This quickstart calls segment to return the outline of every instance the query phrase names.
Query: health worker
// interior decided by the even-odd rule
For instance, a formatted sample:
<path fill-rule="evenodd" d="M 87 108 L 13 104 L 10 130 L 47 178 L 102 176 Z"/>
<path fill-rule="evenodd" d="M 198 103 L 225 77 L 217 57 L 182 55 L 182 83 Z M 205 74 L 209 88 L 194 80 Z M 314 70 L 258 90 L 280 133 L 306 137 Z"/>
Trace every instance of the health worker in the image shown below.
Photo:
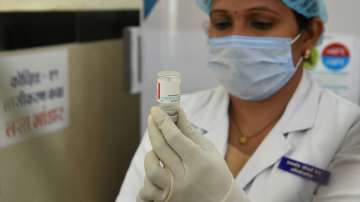
<path fill-rule="evenodd" d="M 209 15 L 210 20 L 208 33 L 209 54 L 208 67 L 220 84 L 220 87 L 182 97 L 181 109 L 178 110 L 178 120 L 175 124 L 164 111 L 157 107 L 152 108 L 148 120 L 148 129 L 133 159 L 118 197 L 117 202 L 253 202 L 360 202 L 360 110 L 358 106 L 320 87 L 303 67 L 306 62 L 311 62 L 311 51 L 320 43 L 323 36 L 324 26 L 328 19 L 324 0 L 197 0 L 198 5 Z"/>

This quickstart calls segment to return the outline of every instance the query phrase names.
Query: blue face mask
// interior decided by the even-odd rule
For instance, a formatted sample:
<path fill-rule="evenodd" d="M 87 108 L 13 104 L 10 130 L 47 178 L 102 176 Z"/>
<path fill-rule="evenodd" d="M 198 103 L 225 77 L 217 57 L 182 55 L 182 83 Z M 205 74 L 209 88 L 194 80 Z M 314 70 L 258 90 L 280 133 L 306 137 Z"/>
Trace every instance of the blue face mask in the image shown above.
<path fill-rule="evenodd" d="M 292 44 L 301 37 L 300 33 L 294 40 L 287 38 L 254 37 L 242 36 L 230 36 L 218 38 L 213 38 L 209 39 L 209 43 L 210 49 L 208 66 L 214 74 L 216 78 L 225 88 L 229 93 L 244 100 L 255 101 L 259 101 L 264 100 L 270 97 L 280 90 L 293 76 L 303 60 L 302 58 L 295 67 L 292 56 Z"/>

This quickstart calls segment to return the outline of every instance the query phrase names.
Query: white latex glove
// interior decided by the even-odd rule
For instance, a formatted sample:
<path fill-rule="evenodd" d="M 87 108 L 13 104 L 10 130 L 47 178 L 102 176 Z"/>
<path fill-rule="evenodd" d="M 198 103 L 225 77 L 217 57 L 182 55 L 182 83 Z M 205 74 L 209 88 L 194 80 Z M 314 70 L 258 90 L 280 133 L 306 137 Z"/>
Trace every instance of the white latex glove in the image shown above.
<path fill-rule="evenodd" d="M 178 121 L 176 126 L 168 115 L 158 107 L 153 107 L 148 120 L 148 131 L 152 146 L 154 151 L 147 154 L 145 161 L 145 165 L 146 177 L 144 185 L 137 198 L 138 202 L 158 201 L 175 202 L 249 202 L 242 189 L 236 189 L 233 177 L 227 166 L 223 158 L 217 151 L 210 141 L 204 138 L 198 130 L 193 127 L 187 120 L 184 113 L 181 109 L 178 112 Z M 166 166 L 160 166 L 160 161 Z"/>

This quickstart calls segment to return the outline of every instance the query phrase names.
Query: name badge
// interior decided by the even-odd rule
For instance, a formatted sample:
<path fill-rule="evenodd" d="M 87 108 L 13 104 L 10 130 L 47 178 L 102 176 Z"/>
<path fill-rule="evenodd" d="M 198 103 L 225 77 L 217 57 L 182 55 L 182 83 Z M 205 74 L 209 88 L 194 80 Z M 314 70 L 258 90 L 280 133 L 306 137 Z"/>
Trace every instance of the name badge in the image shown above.
<path fill-rule="evenodd" d="M 323 185 L 327 185 L 329 181 L 330 176 L 330 172 L 307 164 L 302 163 L 298 161 L 285 157 L 283 157 L 279 165 L 279 169 L 301 177 L 315 182 Z"/>

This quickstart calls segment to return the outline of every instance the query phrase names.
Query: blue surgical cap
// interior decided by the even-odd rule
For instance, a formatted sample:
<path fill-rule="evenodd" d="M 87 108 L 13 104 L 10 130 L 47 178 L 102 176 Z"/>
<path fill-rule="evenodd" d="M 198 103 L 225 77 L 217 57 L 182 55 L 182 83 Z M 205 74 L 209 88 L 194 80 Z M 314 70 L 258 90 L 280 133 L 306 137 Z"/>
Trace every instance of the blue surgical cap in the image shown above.
<path fill-rule="evenodd" d="M 324 2 L 324 0 L 282 0 L 284 4 L 288 6 L 289 8 L 306 17 L 306 18 L 319 17 L 320 17 L 323 22 L 326 23 L 328 19 L 327 11 L 326 6 Z M 201 9 L 208 14 L 210 14 L 211 6 L 213 0 L 196 0 Z"/>

